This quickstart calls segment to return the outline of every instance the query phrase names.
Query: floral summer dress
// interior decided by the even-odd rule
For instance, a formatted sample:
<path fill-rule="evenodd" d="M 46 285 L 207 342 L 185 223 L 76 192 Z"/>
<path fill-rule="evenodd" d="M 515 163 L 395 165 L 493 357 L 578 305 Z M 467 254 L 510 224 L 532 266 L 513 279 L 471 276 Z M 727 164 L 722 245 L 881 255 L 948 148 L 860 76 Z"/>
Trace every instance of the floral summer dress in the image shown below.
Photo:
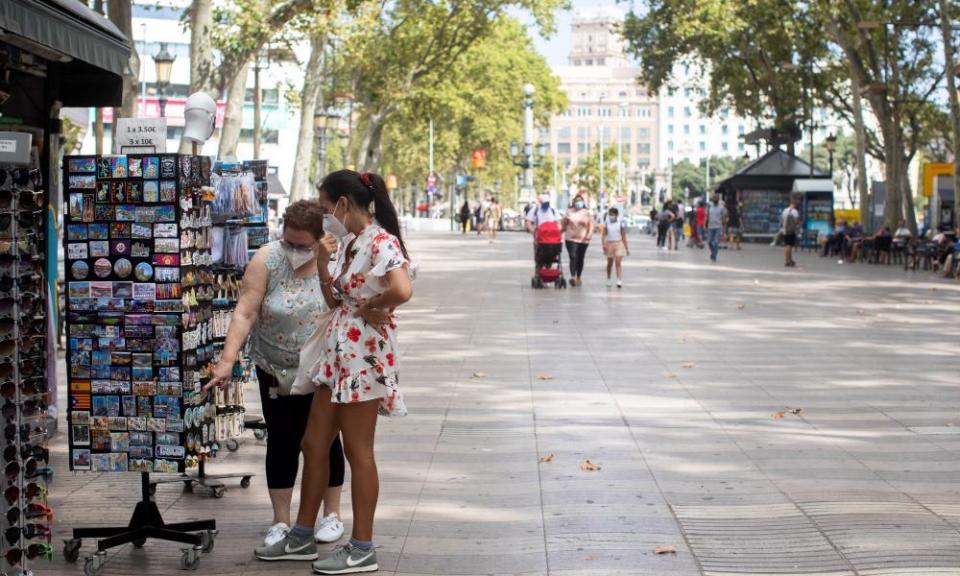
<path fill-rule="evenodd" d="M 340 306 L 335 310 L 323 336 L 323 353 L 315 369 L 314 382 L 318 385 L 326 385 L 332 390 L 332 402 L 342 404 L 361 402 L 380 399 L 380 415 L 402 416 L 407 413 L 398 384 L 398 362 L 396 349 L 397 327 L 393 315 L 388 325 L 378 327 L 367 323 L 356 315 L 357 310 L 368 300 L 383 293 L 386 287 L 384 279 L 387 273 L 408 264 L 397 239 L 376 224 L 371 224 L 350 243 L 344 242 L 337 258 L 334 270 L 342 273 L 334 281 L 333 290 L 341 300 Z M 348 245 L 352 256 L 346 269 L 348 257 L 346 250 Z"/>

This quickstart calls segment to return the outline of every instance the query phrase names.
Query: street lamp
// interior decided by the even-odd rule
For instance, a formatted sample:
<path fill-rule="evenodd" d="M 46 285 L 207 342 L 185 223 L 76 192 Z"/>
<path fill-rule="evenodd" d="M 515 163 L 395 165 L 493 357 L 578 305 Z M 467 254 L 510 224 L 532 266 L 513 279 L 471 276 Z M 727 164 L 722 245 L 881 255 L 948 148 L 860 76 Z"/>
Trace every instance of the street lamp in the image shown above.
<path fill-rule="evenodd" d="M 156 80 L 159 97 L 160 116 L 165 118 L 165 110 L 167 102 L 166 91 L 169 86 L 172 72 L 172 67 L 176 57 L 167 50 L 167 43 L 160 43 L 160 50 L 153 58 L 155 65 Z"/>
<path fill-rule="evenodd" d="M 828 152 L 829 162 L 829 172 L 832 178 L 833 173 L 834 163 L 834 153 L 836 148 L 837 138 L 836 134 L 831 134 L 825 138 L 824 146 Z"/>
<path fill-rule="evenodd" d="M 599 99 L 599 104 L 598 113 L 600 118 L 599 125 L 599 190 L 600 210 L 602 214 L 606 209 L 605 179 L 604 172 L 605 165 L 604 158 L 604 127 L 603 120 L 604 110 L 603 103 L 605 98 L 605 94 L 600 94 Z"/>
<path fill-rule="evenodd" d="M 522 179 L 518 201 L 523 202 L 532 202 L 534 198 L 534 179 L 533 168 L 541 165 L 536 158 L 534 139 L 534 116 L 533 112 L 535 85 L 528 83 L 523 86 L 524 129 L 522 151 L 516 141 L 512 141 L 510 149 L 512 160 L 514 165 L 522 168 Z"/>
<path fill-rule="evenodd" d="M 622 195 L 623 167 L 622 152 L 622 136 L 623 132 L 622 125 L 627 108 L 627 104 L 622 102 L 619 106 L 619 113 L 617 125 L 618 134 L 617 135 L 617 178 L 616 193 L 618 197 Z"/>
<path fill-rule="evenodd" d="M 330 119 L 335 121 L 339 119 L 339 115 L 336 110 L 332 108 L 325 108 L 317 112 L 314 116 L 314 127 L 318 137 L 318 159 L 320 178 L 327 174 L 327 135 Z"/>

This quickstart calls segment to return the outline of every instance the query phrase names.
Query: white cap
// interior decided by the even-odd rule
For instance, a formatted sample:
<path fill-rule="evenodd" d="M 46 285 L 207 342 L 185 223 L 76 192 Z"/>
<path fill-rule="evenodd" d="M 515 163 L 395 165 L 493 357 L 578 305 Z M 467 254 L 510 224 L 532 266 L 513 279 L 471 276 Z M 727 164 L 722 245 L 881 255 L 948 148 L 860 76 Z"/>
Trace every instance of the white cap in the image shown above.
<path fill-rule="evenodd" d="M 191 143 L 204 144 L 214 133 L 217 108 L 215 101 L 207 93 L 199 92 L 190 96 L 186 101 L 184 111 L 185 125 L 183 135 L 183 139 Z"/>

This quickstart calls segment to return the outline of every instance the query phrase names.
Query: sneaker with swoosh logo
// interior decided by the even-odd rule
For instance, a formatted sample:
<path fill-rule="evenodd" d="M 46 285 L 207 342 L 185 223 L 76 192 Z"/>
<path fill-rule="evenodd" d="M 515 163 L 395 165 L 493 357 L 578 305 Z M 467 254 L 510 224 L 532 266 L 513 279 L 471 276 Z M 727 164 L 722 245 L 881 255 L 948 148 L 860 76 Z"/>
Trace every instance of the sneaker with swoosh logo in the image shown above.
<path fill-rule="evenodd" d="M 296 561 L 294 560 L 305 561 L 316 560 L 318 557 L 318 550 L 317 545 L 311 534 L 307 539 L 301 540 L 288 533 L 280 540 L 269 546 L 263 546 L 255 548 L 254 554 L 257 559 L 264 561 L 280 561 L 285 560 Z"/>
<path fill-rule="evenodd" d="M 374 572 L 379 569 L 375 550 L 363 551 L 348 544 L 337 548 L 331 556 L 313 563 L 313 572 L 317 574 L 332 575 Z"/>

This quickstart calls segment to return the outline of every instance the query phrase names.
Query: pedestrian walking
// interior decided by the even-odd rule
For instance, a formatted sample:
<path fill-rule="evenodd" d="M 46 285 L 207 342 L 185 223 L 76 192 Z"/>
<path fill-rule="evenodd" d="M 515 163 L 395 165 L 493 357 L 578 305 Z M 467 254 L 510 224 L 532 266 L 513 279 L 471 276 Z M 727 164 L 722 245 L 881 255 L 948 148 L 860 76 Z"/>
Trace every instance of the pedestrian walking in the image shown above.
<path fill-rule="evenodd" d="M 671 206 L 670 202 L 666 202 L 660 211 L 657 216 L 657 247 L 663 250 L 667 249 L 666 245 L 669 232 L 672 226 L 673 215 L 671 211 Z"/>
<path fill-rule="evenodd" d="M 797 195 L 791 195 L 790 199 L 790 203 L 783 211 L 781 217 L 781 229 L 783 234 L 784 250 L 784 266 L 789 267 L 795 267 L 796 263 L 793 257 L 794 248 L 797 243 L 797 237 L 800 227 L 800 216 L 798 208 L 799 201 Z"/>
<path fill-rule="evenodd" d="M 710 250 L 710 257 L 711 261 L 716 262 L 718 257 L 719 248 L 719 244 L 724 232 L 727 221 L 728 213 L 726 207 L 720 202 L 719 195 L 714 195 L 709 210 L 707 219 L 708 235 L 708 242 Z"/>
<path fill-rule="evenodd" d="M 698 202 L 695 213 L 694 228 L 697 240 L 696 242 L 697 246 L 701 248 L 703 247 L 706 230 L 707 216 L 707 208 L 702 200 Z"/>
<path fill-rule="evenodd" d="M 582 274 L 584 266 L 585 258 L 594 229 L 594 222 L 590 211 L 587 207 L 584 197 L 578 194 L 564 215 L 561 225 L 569 257 L 570 273 L 570 286 L 582 286 Z"/>
<path fill-rule="evenodd" d="M 678 250 L 678 245 L 679 239 L 677 233 L 677 225 L 678 221 L 682 227 L 680 205 L 675 203 L 671 202 L 667 210 L 670 214 L 670 217 L 668 221 L 669 226 L 667 230 L 667 241 L 668 249 L 672 251 Z"/>
<path fill-rule="evenodd" d="M 469 227 L 471 218 L 471 213 L 469 203 L 466 199 L 460 209 L 459 214 L 459 218 L 462 230 L 462 235 L 465 235 Z"/>
<path fill-rule="evenodd" d="M 676 218 L 674 221 L 674 225 L 676 229 L 676 242 L 674 247 L 675 251 L 685 239 L 684 229 L 684 225 L 686 221 L 686 208 L 682 201 L 677 203 L 675 212 Z"/>
<path fill-rule="evenodd" d="M 611 207 L 608 211 L 602 230 L 602 239 L 604 254 L 607 259 L 607 286 L 612 287 L 612 272 L 615 265 L 618 288 L 622 288 L 622 259 L 629 254 L 626 228 L 619 216 L 619 210 L 615 207 Z"/>
<path fill-rule="evenodd" d="M 729 241 L 733 243 L 735 250 L 741 250 L 742 236 L 742 204 L 738 202 L 734 202 L 733 207 L 728 215 L 728 222 L 727 233 Z"/>
<path fill-rule="evenodd" d="M 222 387 L 230 381 L 241 348 L 250 340 L 250 351 L 259 384 L 262 409 L 267 430 L 266 467 L 267 485 L 273 511 L 273 520 L 264 540 L 265 545 L 270 546 L 283 539 L 290 529 L 290 509 L 294 485 L 298 472 L 302 439 L 306 428 L 314 393 L 303 394 L 293 390 L 292 385 L 298 370 L 300 349 L 314 331 L 319 316 L 326 308 L 322 298 L 317 265 L 318 246 L 323 238 L 322 210 L 316 201 L 301 200 L 290 204 L 285 211 L 281 238 L 265 245 L 258 250 L 246 268 L 236 309 L 232 316 L 221 358 L 214 368 L 212 378 L 205 388 Z M 323 542 L 337 541 L 343 534 L 343 525 L 340 519 L 340 498 L 344 477 L 344 458 L 340 437 L 335 435 L 329 445 L 327 463 L 331 473 L 317 489 L 323 492 L 324 517 L 314 537 Z M 334 243 L 333 238 L 326 238 L 327 248 Z"/>
<path fill-rule="evenodd" d="M 495 242 L 502 215 L 502 210 L 496 197 L 491 197 L 488 204 L 485 219 L 487 223 L 488 236 L 491 243 Z"/>
<path fill-rule="evenodd" d="M 324 210 L 324 229 L 340 241 L 332 271 L 321 268 L 319 279 L 324 300 L 333 313 L 320 342 L 322 352 L 315 365 L 313 381 L 317 384 L 306 432 L 303 437 L 304 473 L 297 523 L 281 542 L 255 549 L 255 556 L 262 560 L 307 560 L 319 557 L 312 530 L 321 504 L 317 486 L 325 484 L 330 471 L 327 464 L 330 440 L 342 431 L 346 456 L 351 468 L 353 516 L 352 536 L 348 544 L 339 548 L 331 555 L 312 564 L 315 574 L 343 574 L 377 571 L 378 565 L 373 540 L 373 527 L 380 485 L 373 448 L 378 415 L 400 416 L 407 413 L 398 384 L 396 308 L 412 298 L 407 252 L 401 237 L 397 215 L 382 177 L 375 174 L 341 170 L 327 175 L 320 185 L 318 201 Z M 317 253 L 318 262 L 327 262 L 332 253 L 322 244 Z"/>
<path fill-rule="evenodd" d="M 474 210 L 474 225 L 478 237 L 483 233 L 484 219 L 484 207 L 482 202 L 479 202 Z"/>

